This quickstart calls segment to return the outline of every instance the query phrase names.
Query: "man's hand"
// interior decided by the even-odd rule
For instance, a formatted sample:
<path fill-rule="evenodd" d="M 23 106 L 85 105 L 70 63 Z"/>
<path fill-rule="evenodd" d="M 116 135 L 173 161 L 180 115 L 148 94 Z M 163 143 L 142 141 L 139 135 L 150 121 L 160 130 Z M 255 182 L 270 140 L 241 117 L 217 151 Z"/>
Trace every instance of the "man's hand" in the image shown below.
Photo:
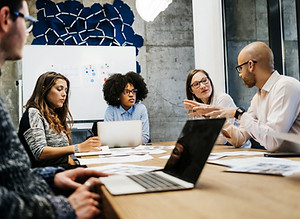
<path fill-rule="evenodd" d="M 79 186 L 68 198 L 68 199 L 76 214 L 78 219 L 84 219 L 93 218 L 100 214 L 101 212 L 101 205 L 100 194 L 92 192 L 90 191 L 97 190 L 96 188 L 100 186 L 101 183 L 99 179 L 95 178 L 91 178 L 84 183 L 84 184 Z"/>
<path fill-rule="evenodd" d="M 77 169 L 68 170 L 61 172 L 57 173 L 54 178 L 54 183 L 56 187 L 62 190 L 66 190 L 75 189 L 79 188 L 84 182 L 91 177 L 104 177 L 109 175 L 98 171 L 84 168 L 75 168 Z"/>

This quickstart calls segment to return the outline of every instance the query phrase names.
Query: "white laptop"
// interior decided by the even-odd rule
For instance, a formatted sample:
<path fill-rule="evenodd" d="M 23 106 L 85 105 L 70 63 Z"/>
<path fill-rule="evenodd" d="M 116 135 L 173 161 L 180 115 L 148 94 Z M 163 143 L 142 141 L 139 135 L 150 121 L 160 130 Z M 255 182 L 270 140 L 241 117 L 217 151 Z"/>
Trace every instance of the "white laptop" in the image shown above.
<path fill-rule="evenodd" d="M 140 120 L 130 120 L 128 121 L 118 121 L 102 122 L 98 122 L 97 124 L 98 136 L 99 136 L 101 141 L 101 145 L 107 145 L 110 147 L 121 147 L 136 146 L 141 144 L 142 142 L 142 121 Z"/>
<path fill-rule="evenodd" d="M 191 120 L 187 121 L 177 141 L 174 149 L 167 163 L 162 171 L 151 172 L 135 175 L 114 175 L 107 177 L 100 177 L 100 179 L 107 189 L 112 195 L 119 195 L 139 193 L 164 191 L 189 189 L 194 188 L 197 181 L 207 160 L 222 127 L 225 121 L 225 118 L 217 118 L 215 119 Z"/>

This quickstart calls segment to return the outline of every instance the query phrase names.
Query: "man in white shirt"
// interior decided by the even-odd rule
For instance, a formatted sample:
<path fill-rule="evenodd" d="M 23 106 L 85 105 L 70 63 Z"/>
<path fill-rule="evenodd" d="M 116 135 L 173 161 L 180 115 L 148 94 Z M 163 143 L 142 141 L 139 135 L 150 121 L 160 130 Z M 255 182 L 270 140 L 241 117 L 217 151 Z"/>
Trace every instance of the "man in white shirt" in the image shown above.
<path fill-rule="evenodd" d="M 254 42 L 243 48 L 238 57 L 238 65 L 236 69 L 243 81 L 248 88 L 255 86 L 259 89 L 253 98 L 250 107 L 246 113 L 244 109 L 235 107 L 222 107 L 206 106 L 190 101 L 185 101 L 186 108 L 194 111 L 190 115 L 202 115 L 214 117 L 219 117 L 236 118 L 240 120 L 240 127 L 236 127 L 227 123 L 223 127 L 222 133 L 231 144 L 237 147 L 241 146 L 251 137 L 258 142 L 268 150 L 272 152 L 277 151 L 296 152 L 300 152 L 300 144 L 293 143 L 281 140 L 268 134 L 268 132 L 276 132 L 300 134 L 300 82 L 291 77 L 280 75 L 274 68 L 274 63 L 273 54 L 270 48 L 263 42 Z"/>

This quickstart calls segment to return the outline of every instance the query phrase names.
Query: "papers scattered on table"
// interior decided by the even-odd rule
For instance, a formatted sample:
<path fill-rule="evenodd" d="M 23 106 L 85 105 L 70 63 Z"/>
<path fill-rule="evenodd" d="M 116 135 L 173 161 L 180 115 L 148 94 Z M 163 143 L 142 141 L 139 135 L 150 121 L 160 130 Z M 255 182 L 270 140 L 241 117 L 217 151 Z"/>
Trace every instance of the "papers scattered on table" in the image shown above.
<path fill-rule="evenodd" d="M 137 162 L 144 161 L 146 160 L 153 159 L 152 154 L 161 154 L 166 153 L 166 151 L 161 149 L 171 149 L 175 147 L 173 146 L 145 146 L 141 145 L 137 147 L 112 148 L 108 148 L 108 146 L 104 146 L 100 148 L 103 150 L 97 152 L 77 153 L 75 153 L 75 155 L 80 164 L 83 165 L 99 164 L 106 163 L 114 163 Z M 90 156 L 92 155 L 99 155 L 99 157 L 97 158 L 79 158 L 85 156 Z"/>
<path fill-rule="evenodd" d="M 168 149 L 172 149 L 176 146 L 175 145 L 169 146 L 153 146 L 149 145 L 151 146 L 139 145 L 141 146 L 136 147 L 136 149 L 143 149 L 156 150 L 160 149 L 161 150 Z"/>
<path fill-rule="evenodd" d="M 250 151 L 236 151 L 232 152 L 232 151 L 230 152 L 223 152 L 215 153 L 211 153 L 208 159 L 210 160 L 214 160 L 219 159 L 224 157 L 233 156 L 249 156 L 258 155 L 262 155 L 266 152 Z"/>
<path fill-rule="evenodd" d="M 286 159 L 277 158 L 257 157 L 253 157 L 249 158 L 232 159 L 222 160 L 218 160 L 208 161 L 208 163 L 232 167 L 229 169 L 225 171 L 234 172 L 253 173 L 262 174 L 266 174 L 284 176 L 288 176 L 300 172 L 300 162 L 290 160 Z"/>
<path fill-rule="evenodd" d="M 97 167 L 91 167 L 88 169 L 95 169 L 95 170 L 110 174 L 126 175 L 130 175 L 139 174 L 152 171 L 155 170 L 162 169 L 162 167 L 154 166 L 145 166 L 129 164 L 110 164 L 112 165 L 108 165 Z"/>

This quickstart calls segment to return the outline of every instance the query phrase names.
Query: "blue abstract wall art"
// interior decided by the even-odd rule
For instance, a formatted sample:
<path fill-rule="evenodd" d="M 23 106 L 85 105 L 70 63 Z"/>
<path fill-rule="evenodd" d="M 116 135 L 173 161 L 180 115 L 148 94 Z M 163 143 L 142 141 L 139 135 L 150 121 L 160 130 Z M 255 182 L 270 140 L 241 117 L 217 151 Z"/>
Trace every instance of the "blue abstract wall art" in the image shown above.
<path fill-rule="evenodd" d="M 86 7 L 80 2 L 73 0 L 69 0 L 62 2 L 56 4 L 50 0 L 36 0 L 36 6 L 38 10 L 37 16 L 38 22 L 34 24 L 33 32 L 34 38 L 32 44 L 37 45 L 79 45 L 86 46 L 90 45 L 109 46 L 135 46 L 138 56 L 138 48 L 143 47 L 143 38 L 134 32 L 132 25 L 134 21 L 134 15 L 129 6 L 120 0 L 115 0 L 113 4 L 104 4 L 103 6 L 97 3 L 94 4 L 90 7 Z M 140 67 L 137 62 L 137 72 L 140 72 Z"/>

